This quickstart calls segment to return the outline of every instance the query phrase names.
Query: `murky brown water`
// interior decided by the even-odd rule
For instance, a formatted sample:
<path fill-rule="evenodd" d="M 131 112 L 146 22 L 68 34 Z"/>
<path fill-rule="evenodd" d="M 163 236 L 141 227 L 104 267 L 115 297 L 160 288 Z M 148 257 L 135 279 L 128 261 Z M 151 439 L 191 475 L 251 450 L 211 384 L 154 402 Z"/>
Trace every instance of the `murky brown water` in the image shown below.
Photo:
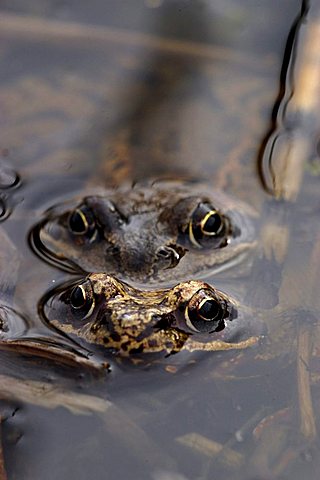
<path fill-rule="evenodd" d="M 48 289 L 71 277 L 44 262 L 29 249 L 28 234 L 46 208 L 100 185 L 114 186 L 126 179 L 172 176 L 206 180 L 256 207 L 260 214 L 259 248 L 241 273 L 221 272 L 208 280 L 237 298 L 257 321 L 265 324 L 266 336 L 259 346 L 237 353 L 227 352 L 197 355 L 191 359 L 180 353 L 162 365 L 137 368 L 111 365 L 111 372 L 102 371 L 84 354 L 82 363 L 74 361 L 74 345 L 66 344 L 47 354 L 43 343 L 33 351 L 24 346 L 2 351 L 0 372 L 1 420 L 0 479 L 92 479 L 136 478 L 162 480 L 230 478 L 248 480 L 318 478 L 319 474 L 319 294 L 319 112 L 316 93 L 319 59 L 312 47 L 319 39 L 319 11 L 314 1 L 303 22 L 299 23 L 301 2 L 289 0 L 273 7 L 270 2 L 170 1 L 90 2 L 90 10 L 85 2 L 22 1 L 3 2 L 0 18 L 0 150 L 6 170 L 0 171 L 1 269 L 2 301 L 14 310 L 5 311 L 15 326 L 14 334 L 31 337 L 50 336 L 52 342 L 61 340 L 42 324 L 38 315 L 38 301 Z M 19 184 L 8 167 L 19 173 Z"/>

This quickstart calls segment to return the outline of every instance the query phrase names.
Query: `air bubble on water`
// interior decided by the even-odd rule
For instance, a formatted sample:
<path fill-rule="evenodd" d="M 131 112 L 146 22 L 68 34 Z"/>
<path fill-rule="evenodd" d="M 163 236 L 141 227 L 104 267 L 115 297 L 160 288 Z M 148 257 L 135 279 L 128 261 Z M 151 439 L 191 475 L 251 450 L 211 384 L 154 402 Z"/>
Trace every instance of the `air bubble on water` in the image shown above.
<path fill-rule="evenodd" d="M 15 186 L 19 183 L 19 177 L 17 173 L 12 169 L 9 167 L 0 164 L 0 188 L 3 189 L 11 188 Z"/>

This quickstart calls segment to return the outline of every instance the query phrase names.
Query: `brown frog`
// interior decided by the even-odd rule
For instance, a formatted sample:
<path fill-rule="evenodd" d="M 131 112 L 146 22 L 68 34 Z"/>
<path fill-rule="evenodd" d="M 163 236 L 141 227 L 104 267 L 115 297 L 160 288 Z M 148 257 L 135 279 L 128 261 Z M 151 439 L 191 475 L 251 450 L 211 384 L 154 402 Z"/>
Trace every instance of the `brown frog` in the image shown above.
<path fill-rule="evenodd" d="M 55 329 L 69 336 L 85 346 L 89 344 L 99 346 L 110 353 L 121 356 L 138 358 L 143 354 L 160 354 L 168 355 L 181 351 L 211 351 L 246 348 L 256 343 L 259 337 L 251 337 L 239 342 L 238 333 L 233 332 L 234 343 L 232 343 L 232 330 L 229 322 L 237 318 L 236 302 L 220 291 L 201 281 L 190 281 L 180 283 L 170 289 L 146 291 L 136 289 L 106 274 L 94 273 L 77 282 L 61 287 L 45 296 L 40 308 L 43 320 Z"/>
<path fill-rule="evenodd" d="M 254 221 L 256 214 L 250 207 L 220 191 L 215 191 L 208 186 L 197 183 L 174 181 L 158 181 L 131 186 L 124 186 L 85 197 L 72 203 L 60 205 L 47 211 L 45 219 L 33 229 L 31 236 L 33 247 L 37 250 L 48 260 L 60 265 L 63 269 L 80 270 L 87 272 L 102 271 L 122 279 L 136 282 L 142 284 L 151 282 L 173 284 L 184 279 L 211 273 L 220 268 L 225 268 L 234 263 L 233 260 L 242 258 L 255 243 Z"/>

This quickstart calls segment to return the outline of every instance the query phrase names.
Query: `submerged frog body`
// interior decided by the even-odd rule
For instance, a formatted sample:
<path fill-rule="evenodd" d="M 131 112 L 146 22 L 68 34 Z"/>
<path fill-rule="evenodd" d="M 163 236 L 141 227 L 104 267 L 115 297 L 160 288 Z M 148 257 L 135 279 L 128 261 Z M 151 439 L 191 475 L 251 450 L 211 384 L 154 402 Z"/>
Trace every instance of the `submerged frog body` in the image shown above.
<path fill-rule="evenodd" d="M 235 302 L 219 291 L 206 283 L 198 281 L 183 282 L 170 289 L 147 291 L 138 290 L 106 274 L 91 274 L 80 281 L 61 287 L 44 298 L 42 305 L 42 316 L 44 321 L 56 329 L 74 338 L 80 343 L 98 345 L 111 353 L 126 356 L 157 353 L 168 355 L 182 350 L 193 351 L 205 350 L 210 351 L 247 347 L 256 342 L 257 338 L 253 337 L 238 343 L 226 342 L 223 330 L 228 323 L 238 317 Z"/>
<path fill-rule="evenodd" d="M 97 195 L 90 195 L 69 205 L 60 205 L 49 210 L 44 221 L 35 227 L 32 233 L 32 244 L 48 259 L 65 268 L 77 267 L 86 272 L 101 271 L 114 275 L 121 279 L 133 281 L 142 284 L 148 282 L 173 284 L 184 279 L 209 273 L 219 268 L 228 266 L 232 259 L 239 258 L 254 245 L 254 234 L 253 221 L 255 214 L 250 207 L 220 192 L 200 184 L 174 181 L 159 181 L 144 185 L 126 186 Z"/>

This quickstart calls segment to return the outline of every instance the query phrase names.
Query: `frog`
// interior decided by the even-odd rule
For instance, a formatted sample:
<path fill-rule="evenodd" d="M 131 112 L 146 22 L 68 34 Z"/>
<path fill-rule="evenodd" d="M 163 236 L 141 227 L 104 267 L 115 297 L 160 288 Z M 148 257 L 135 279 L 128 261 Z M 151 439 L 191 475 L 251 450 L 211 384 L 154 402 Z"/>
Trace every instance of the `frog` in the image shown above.
<path fill-rule="evenodd" d="M 167 357 L 179 352 L 218 351 L 247 348 L 258 342 L 259 336 L 253 336 L 239 341 L 239 331 L 235 332 L 230 327 L 230 323 L 237 320 L 238 314 L 237 302 L 221 291 L 200 280 L 191 280 L 179 283 L 168 289 L 140 290 L 106 273 L 93 273 L 55 289 L 46 294 L 41 303 L 40 313 L 43 320 L 50 328 L 76 341 L 83 348 L 90 346 L 121 358 L 147 358 L 154 354 Z"/>
<path fill-rule="evenodd" d="M 114 189 L 107 189 L 57 205 L 46 211 L 43 219 L 32 229 L 30 237 L 32 248 L 46 260 L 63 269 L 75 272 L 105 272 L 122 280 L 134 282 L 139 285 L 154 284 L 170 284 L 190 278 L 199 278 L 225 269 L 243 259 L 256 245 L 257 214 L 252 207 L 208 185 L 198 182 L 171 180 L 152 180 L 131 185 L 124 184 Z"/>

